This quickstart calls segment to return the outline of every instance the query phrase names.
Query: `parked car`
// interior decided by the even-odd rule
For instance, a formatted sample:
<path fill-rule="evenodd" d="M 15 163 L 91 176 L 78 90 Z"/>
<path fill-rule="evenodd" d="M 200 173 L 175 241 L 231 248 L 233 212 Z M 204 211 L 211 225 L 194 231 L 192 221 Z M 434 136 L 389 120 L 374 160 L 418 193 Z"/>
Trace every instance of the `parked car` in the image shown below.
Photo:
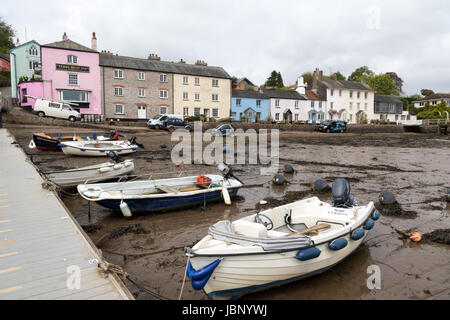
<path fill-rule="evenodd" d="M 150 129 L 156 129 L 158 130 L 164 126 L 164 121 L 168 119 L 169 117 L 178 118 L 184 121 L 184 116 L 180 115 L 162 114 L 158 114 L 153 118 L 148 120 L 147 125 Z"/>
<path fill-rule="evenodd" d="M 162 128 L 171 132 L 179 128 L 183 128 L 188 130 L 189 131 L 191 130 L 191 126 L 188 124 L 184 122 L 185 121 L 177 117 L 169 116 L 171 117 L 168 117 L 164 120 Z"/>
<path fill-rule="evenodd" d="M 81 119 L 80 113 L 72 108 L 69 104 L 63 101 L 52 100 L 43 98 L 36 98 L 36 101 L 34 105 L 33 111 L 40 117 L 52 117 L 64 119 L 67 119 L 73 122 Z"/>
<path fill-rule="evenodd" d="M 347 125 L 345 121 L 336 121 L 328 120 L 321 123 L 318 128 L 318 131 L 323 132 L 329 132 L 327 133 L 334 132 L 341 132 L 341 133 L 346 131 L 346 127 Z"/>
<path fill-rule="evenodd" d="M 222 124 L 215 128 L 211 131 L 212 136 L 233 136 L 234 134 L 234 128 L 229 124 Z"/>

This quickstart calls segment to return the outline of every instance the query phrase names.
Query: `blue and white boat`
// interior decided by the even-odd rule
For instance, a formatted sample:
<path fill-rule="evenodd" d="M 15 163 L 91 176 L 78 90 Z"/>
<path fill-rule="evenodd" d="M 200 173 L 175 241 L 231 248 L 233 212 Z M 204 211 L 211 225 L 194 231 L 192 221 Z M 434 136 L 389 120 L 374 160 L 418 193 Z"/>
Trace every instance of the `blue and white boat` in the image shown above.
<path fill-rule="evenodd" d="M 228 204 L 231 197 L 235 196 L 242 184 L 235 178 L 218 175 L 209 174 L 204 176 L 193 176 L 165 179 L 110 183 L 94 184 L 83 184 L 77 186 L 78 191 L 82 197 L 89 201 L 97 202 L 100 205 L 114 210 L 121 211 L 126 216 L 130 216 L 135 212 L 147 212 L 173 209 L 181 207 L 196 205 L 223 199 Z M 203 178 L 199 184 L 199 177 Z"/>
<path fill-rule="evenodd" d="M 127 140 L 121 141 L 74 141 L 62 142 L 60 146 L 63 152 L 68 155 L 87 156 L 107 156 L 108 152 L 112 151 L 120 155 L 130 154 L 136 152 L 138 146 Z"/>
<path fill-rule="evenodd" d="M 236 299 L 246 294 L 285 284 L 323 272 L 342 261 L 360 246 L 380 215 L 371 202 L 365 206 L 357 206 L 355 200 L 350 196 L 348 182 L 333 183 L 333 204 L 324 203 L 316 197 L 305 199 L 264 211 L 233 221 L 226 220 L 220 221 L 209 228 L 208 235 L 198 242 L 194 247 L 185 249 L 188 257 L 187 276 L 191 279 L 193 288 L 197 290 L 202 290 L 212 299 Z"/>

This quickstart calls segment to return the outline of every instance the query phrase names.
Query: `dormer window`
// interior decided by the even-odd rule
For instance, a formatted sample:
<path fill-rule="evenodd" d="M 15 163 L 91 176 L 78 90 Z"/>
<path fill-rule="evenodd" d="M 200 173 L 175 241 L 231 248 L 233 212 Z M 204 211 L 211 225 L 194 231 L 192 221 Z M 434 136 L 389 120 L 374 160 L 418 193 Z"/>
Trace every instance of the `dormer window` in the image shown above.
<path fill-rule="evenodd" d="M 72 64 L 77 64 L 77 57 L 73 55 L 68 55 L 67 58 L 67 63 Z"/>
<path fill-rule="evenodd" d="M 38 51 L 35 45 L 32 45 L 29 49 L 29 55 L 34 56 L 38 56 Z"/>

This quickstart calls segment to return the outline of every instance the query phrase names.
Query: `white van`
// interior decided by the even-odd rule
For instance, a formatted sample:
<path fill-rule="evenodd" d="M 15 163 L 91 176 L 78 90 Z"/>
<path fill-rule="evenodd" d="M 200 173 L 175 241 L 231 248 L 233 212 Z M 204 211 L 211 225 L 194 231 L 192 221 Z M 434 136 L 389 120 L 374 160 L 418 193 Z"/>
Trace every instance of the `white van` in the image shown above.
<path fill-rule="evenodd" d="M 80 113 L 75 110 L 66 102 L 41 98 L 37 98 L 34 106 L 33 110 L 40 118 L 45 116 L 58 118 L 67 119 L 73 122 L 81 119 Z"/>
<path fill-rule="evenodd" d="M 147 126 L 151 129 L 157 129 L 157 130 L 163 127 L 163 122 L 168 118 L 178 118 L 184 121 L 184 117 L 183 115 L 165 114 L 158 114 L 153 118 L 149 120 L 148 119 Z"/>

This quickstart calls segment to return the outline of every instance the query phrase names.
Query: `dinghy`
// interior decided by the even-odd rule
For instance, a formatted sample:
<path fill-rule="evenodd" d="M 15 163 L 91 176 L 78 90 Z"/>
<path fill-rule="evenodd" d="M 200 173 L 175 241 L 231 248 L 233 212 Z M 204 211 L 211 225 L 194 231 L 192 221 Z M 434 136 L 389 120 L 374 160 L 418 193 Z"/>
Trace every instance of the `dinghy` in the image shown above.
<path fill-rule="evenodd" d="M 43 172 L 44 177 L 53 183 L 63 188 L 71 188 L 83 183 L 93 183 L 119 179 L 132 174 L 134 167 L 134 160 L 130 159 L 124 160 L 112 152 L 107 155 L 112 158 L 115 162 L 107 162 L 95 165 L 80 168 L 57 171 Z"/>
<path fill-rule="evenodd" d="M 75 141 L 65 142 L 61 143 L 61 147 L 63 152 L 68 155 L 87 156 L 106 156 L 108 152 L 112 151 L 122 155 L 127 154 L 134 153 L 137 149 L 137 145 L 128 140 L 122 141 Z"/>
<path fill-rule="evenodd" d="M 337 264 L 357 249 L 361 244 L 380 215 L 372 202 L 364 206 L 358 206 L 349 193 L 350 188 L 346 180 L 339 179 L 334 182 L 332 192 L 332 204 L 324 202 L 315 197 L 305 199 L 254 214 L 232 222 L 228 220 L 220 221 L 209 228 L 208 235 L 198 242 L 194 247 L 185 249 L 188 257 L 187 275 L 192 281 L 193 289 L 202 290 L 212 299 L 236 299 L 246 294 L 277 286 L 323 272 Z"/>
<path fill-rule="evenodd" d="M 61 147 L 61 142 L 74 141 L 105 141 L 118 140 L 119 135 L 117 130 L 113 130 L 108 133 L 101 134 L 91 133 L 86 133 L 82 134 L 76 133 L 52 133 L 48 134 L 44 133 L 37 133 L 33 134 L 33 138 L 30 142 L 29 147 L 31 149 L 35 148 L 39 150 L 59 150 Z"/>
<path fill-rule="evenodd" d="M 188 206 L 203 204 L 207 202 L 223 199 L 225 203 L 231 204 L 231 198 L 237 194 L 238 190 L 243 184 L 235 177 L 230 174 L 224 176 L 220 175 L 209 174 L 200 176 L 191 176 L 176 178 L 152 180 L 113 183 L 93 184 L 83 184 L 77 186 L 78 191 L 82 197 L 89 201 L 97 202 L 100 205 L 118 211 L 122 211 L 123 215 L 129 217 L 134 212 L 147 212 L 172 209 Z"/>

